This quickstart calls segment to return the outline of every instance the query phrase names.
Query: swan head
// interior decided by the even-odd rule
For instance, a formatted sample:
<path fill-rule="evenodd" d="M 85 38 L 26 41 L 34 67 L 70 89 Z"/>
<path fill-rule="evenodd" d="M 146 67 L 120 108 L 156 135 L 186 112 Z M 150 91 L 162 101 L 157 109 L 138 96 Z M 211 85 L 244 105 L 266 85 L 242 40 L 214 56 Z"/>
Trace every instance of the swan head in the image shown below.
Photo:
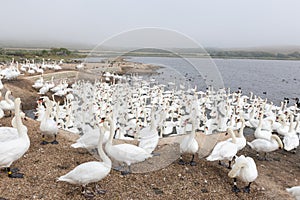
<path fill-rule="evenodd" d="M 21 118 L 25 120 L 26 122 L 27 120 L 26 116 L 24 112 L 21 112 L 20 114 Z"/>
<path fill-rule="evenodd" d="M 225 135 L 226 137 L 228 134 L 232 134 L 233 132 L 233 131 L 231 128 L 227 128 Z"/>
<path fill-rule="evenodd" d="M 100 119 L 100 123 L 103 123 L 105 121 L 105 117 L 103 117 Z"/>
<path fill-rule="evenodd" d="M 20 98 L 16 98 L 15 100 L 15 104 L 21 104 L 21 99 Z M 23 114 L 25 115 L 24 112 Z"/>

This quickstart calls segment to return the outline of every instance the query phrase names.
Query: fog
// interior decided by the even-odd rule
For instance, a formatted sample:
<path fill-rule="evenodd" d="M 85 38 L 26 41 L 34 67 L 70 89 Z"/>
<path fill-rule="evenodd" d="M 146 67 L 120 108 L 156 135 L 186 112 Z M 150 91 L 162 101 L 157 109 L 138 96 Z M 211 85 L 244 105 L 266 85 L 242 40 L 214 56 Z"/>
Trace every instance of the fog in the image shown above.
<path fill-rule="evenodd" d="M 9 1 L 1 1 L 0 24 L 0 42 L 4 43 L 9 41 L 21 44 L 34 42 L 38 43 L 57 44 L 71 43 L 76 44 L 95 45 L 118 33 L 138 28 L 147 27 L 164 28 L 177 31 L 193 39 L 205 47 L 218 47 L 222 48 L 233 47 L 276 46 L 285 45 L 300 45 L 300 28 L 299 24 L 300 16 L 300 0 L 264 0 L 228 0 L 224 1 L 216 0 L 193 0 L 189 1 L 171 0 L 154 0 L 150 1 L 130 0 L 123 1 L 109 0 L 105 1 L 91 0 L 29 0 L 23 1 L 11 0 Z M 166 41 L 165 37 L 157 37 L 156 40 Z"/>

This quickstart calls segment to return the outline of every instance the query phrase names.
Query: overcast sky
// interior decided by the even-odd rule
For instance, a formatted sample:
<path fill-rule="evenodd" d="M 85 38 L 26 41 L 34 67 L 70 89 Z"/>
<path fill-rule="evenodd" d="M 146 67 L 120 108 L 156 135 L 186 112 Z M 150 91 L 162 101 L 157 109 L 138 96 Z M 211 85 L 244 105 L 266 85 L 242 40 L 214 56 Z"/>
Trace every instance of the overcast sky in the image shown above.
<path fill-rule="evenodd" d="M 50 42 L 55 41 L 89 44 L 97 44 L 112 36 L 124 31 L 144 27 L 159 27 L 174 30 L 187 35 L 206 47 L 241 47 L 291 45 L 300 45 L 300 0 L 195 0 L 191 1 L 175 0 L 103 0 L 0 0 L 0 41 L 6 40 L 29 41 L 33 40 Z"/>

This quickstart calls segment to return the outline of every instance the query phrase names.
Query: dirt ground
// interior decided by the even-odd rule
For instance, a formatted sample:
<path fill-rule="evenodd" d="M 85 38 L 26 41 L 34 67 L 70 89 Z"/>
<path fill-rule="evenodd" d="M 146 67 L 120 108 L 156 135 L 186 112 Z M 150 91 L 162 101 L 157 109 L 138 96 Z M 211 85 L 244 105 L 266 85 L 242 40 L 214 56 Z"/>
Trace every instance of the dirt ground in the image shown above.
<path fill-rule="evenodd" d="M 196 158 L 197 166 L 191 166 L 187 165 L 183 166 L 178 164 L 177 160 L 168 166 L 160 170 L 152 172 L 140 174 L 130 174 L 123 177 L 119 171 L 112 170 L 109 175 L 99 182 L 97 184 L 101 189 L 106 190 L 106 194 L 95 194 L 94 199 L 213 199 L 211 200 L 224 199 L 236 200 L 245 199 L 269 199 L 284 200 L 293 199 L 284 189 L 293 186 L 300 185 L 300 157 L 299 148 L 295 154 L 282 150 L 278 150 L 269 154 L 270 161 L 261 161 L 256 158 L 256 153 L 247 146 L 237 154 L 253 157 L 256 163 L 259 175 L 255 182 L 251 186 L 251 191 L 249 194 L 241 192 L 236 194 L 231 191 L 233 184 L 233 180 L 227 176 L 229 170 L 223 166 L 218 165 L 218 162 L 209 162 L 204 159 Z M 85 162 L 95 160 L 94 157 L 83 149 L 74 149 L 70 147 L 75 139 L 71 134 L 61 131 L 58 137 L 59 145 L 40 145 L 41 139 L 39 131 L 39 122 L 30 119 L 22 122 L 27 126 L 31 144 L 27 153 L 20 159 L 13 163 L 12 168 L 17 167 L 25 175 L 23 179 L 10 179 L 5 172 L 0 171 L 0 199 L 86 199 L 82 194 L 79 187 L 63 182 L 55 182 L 58 177 L 65 174 L 78 165 Z M 17 81 L 6 82 L 4 85 L 12 90 L 14 97 L 21 97 L 23 109 L 27 109 L 32 108 L 39 96 L 34 89 L 31 89 L 31 83 L 22 78 Z M 11 126 L 11 117 L 0 119 L 1 126 Z M 90 192 L 95 190 L 96 184 L 90 184 L 89 188 Z M 238 187 L 244 187 L 248 183 L 238 182 Z M 250 134 L 246 139 L 250 141 L 254 138 Z M 191 156 L 187 154 L 184 158 L 188 161 Z"/>

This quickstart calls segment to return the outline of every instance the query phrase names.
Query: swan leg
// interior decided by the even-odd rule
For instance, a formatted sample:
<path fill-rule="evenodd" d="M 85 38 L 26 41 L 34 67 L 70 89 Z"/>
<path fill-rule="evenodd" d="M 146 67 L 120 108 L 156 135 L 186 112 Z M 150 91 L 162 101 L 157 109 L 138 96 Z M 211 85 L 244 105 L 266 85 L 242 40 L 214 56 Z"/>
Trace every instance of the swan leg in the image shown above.
<path fill-rule="evenodd" d="M 271 159 L 267 158 L 267 153 L 266 151 L 263 158 L 260 158 L 259 156 L 258 160 L 265 161 L 271 161 Z"/>
<path fill-rule="evenodd" d="M 232 187 L 232 191 L 236 193 L 240 192 L 240 190 L 237 186 L 236 180 L 238 179 L 234 178 L 234 186 Z"/>
<path fill-rule="evenodd" d="M 41 145 L 45 145 L 49 143 L 49 141 L 48 143 L 45 139 L 45 135 L 42 135 L 42 140 Z"/>
<path fill-rule="evenodd" d="M 122 170 L 121 175 L 126 175 L 131 173 L 131 169 L 129 164 L 128 169 L 127 171 L 123 171 Z"/>
<path fill-rule="evenodd" d="M 59 144 L 57 140 L 56 139 L 57 135 L 56 134 L 54 135 L 55 139 L 50 143 L 53 144 Z"/>
<path fill-rule="evenodd" d="M 192 160 L 190 162 L 191 167 L 192 166 L 196 166 L 196 162 L 194 160 L 194 153 L 192 156 Z"/>
<path fill-rule="evenodd" d="M 152 152 L 152 154 L 151 152 L 152 156 L 160 156 L 160 153 L 158 153 Z"/>
<path fill-rule="evenodd" d="M 250 186 L 252 182 L 248 182 L 250 183 L 242 190 L 246 193 L 249 193 L 250 191 Z"/>
<path fill-rule="evenodd" d="M 98 184 L 96 184 L 95 188 L 95 192 L 98 194 L 105 194 L 106 192 L 106 190 L 102 190 Z"/>
<path fill-rule="evenodd" d="M 10 168 L 9 166 L 7 169 L 8 173 L 7 171 L 8 175 L 8 177 L 13 178 L 23 178 L 24 176 L 25 175 L 21 173 L 13 172 Z"/>
<path fill-rule="evenodd" d="M 228 169 L 232 169 L 231 165 L 234 161 L 235 163 L 236 156 L 233 156 L 232 160 L 229 161 Z"/>
<path fill-rule="evenodd" d="M 124 168 L 123 167 L 122 165 L 115 167 L 112 169 L 119 171 L 120 171 Z"/>
<path fill-rule="evenodd" d="M 6 172 L 10 171 L 9 170 L 14 173 L 19 171 L 19 169 L 17 168 L 5 168 L 1 169 L 1 171 Z"/>
<path fill-rule="evenodd" d="M 93 198 L 95 196 L 92 191 L 87 190 L 86 185 L 84 185 L 83 187 L 82 185 L 81 194 L 86 198 Z"/>
<path fill-rule="evenodd" d="M 230 160 L 229 159 L 229 164 L 227 168 L 230 169 L 232 169 L 231 166 L 232 161 Z"/>
<path fill-rule="evenodd" d="M 182 158 L 182 156 L 180 156 L 180 159 L 178 163 L 181 165 L 185 165 L 185 163 Z"/>

